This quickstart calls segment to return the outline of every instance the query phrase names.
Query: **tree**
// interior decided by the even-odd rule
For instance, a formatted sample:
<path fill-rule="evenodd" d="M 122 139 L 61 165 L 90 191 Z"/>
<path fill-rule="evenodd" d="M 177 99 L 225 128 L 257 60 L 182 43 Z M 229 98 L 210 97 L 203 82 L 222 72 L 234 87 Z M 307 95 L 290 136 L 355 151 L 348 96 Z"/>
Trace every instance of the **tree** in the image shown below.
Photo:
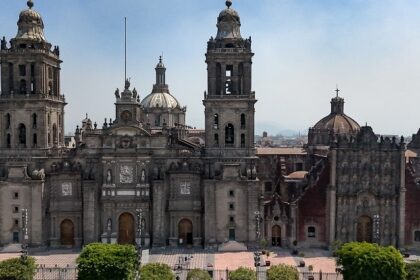
<path fill-rule="evenodd" d="M 194 269 L 190 271 L 189 271 L 187 275 L 187 280 L 212 280 L 209 273 L 206 271 L 199 269 Z"/>
<path fill-rule="evenodd" d="M 363 280 L 367 279 L 374 280 L 402 280 L 406 279 L 406 274 L 404 261 L 402 256 L 398 250 L 391 246 L 387 247 L 383 247 L 376 244 L 353 242 L 344 244 L 337 252 L 337 265 L 343 275 L 345 280 Z"/>
<path fill-rule="evenodd" d="M 420 261 L 415 261 L 417 262 L 414 262 L 406 264 L 407 280 L 420 280 Z"/>
<path fill-rule="evenodd" d="M 271 268 L 267 270 L 267 280 L 297 280 L 299 279 L 299 275 L 298 271 L 295 267 L 283 264 L 279 264 L 279 265 L 272 266 Z"/>
<path fill-rule="evenodd" d="M 159 263 L 150 263 L 141 267 L 140 272 L 140 279 L 149 280 L 174 280 L 175 278 L 174 274 L 173 274 L 171 269 L 168 265 Z"/>
<path fill-rule="evenodd" d="M 34 257 L 28 257 L 24 260 L 17 258 L 10 259 L 0 262 L 0 280 L 32 280 L 36 272 L 36 263 Z"/>
<path fill-rule="evenodd" d="M 93 243 L 84 247 L 80 255 L 77 259 L 78 271 L 78 280 L 93 280 L 104 279 L 102 280 L 125 279 L 130 280 L 134 279 L 135 275 L 137 260 L 137 254 L 134 246 L 132 245 L 104 244 L 100 243 Z"/>
<path fill-rule="evenodd" d="M 229 280 L 256 280 L 256 272 L 251 269 L 247 268 L 241 267 L 233 271 L 229 272 Z"/>

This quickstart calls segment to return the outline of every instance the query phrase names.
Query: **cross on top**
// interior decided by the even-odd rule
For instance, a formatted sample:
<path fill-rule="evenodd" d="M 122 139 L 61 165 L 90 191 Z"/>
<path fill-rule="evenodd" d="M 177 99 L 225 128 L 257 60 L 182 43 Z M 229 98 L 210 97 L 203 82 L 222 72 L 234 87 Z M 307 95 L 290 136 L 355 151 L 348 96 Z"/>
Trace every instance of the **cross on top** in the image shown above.
<path fill-rule="evenodd" d="M 340 90 L 339 90 L 337 86 L 335 91 L 336 93 L 336 97 L 340 96 L 339 95 Z"/>

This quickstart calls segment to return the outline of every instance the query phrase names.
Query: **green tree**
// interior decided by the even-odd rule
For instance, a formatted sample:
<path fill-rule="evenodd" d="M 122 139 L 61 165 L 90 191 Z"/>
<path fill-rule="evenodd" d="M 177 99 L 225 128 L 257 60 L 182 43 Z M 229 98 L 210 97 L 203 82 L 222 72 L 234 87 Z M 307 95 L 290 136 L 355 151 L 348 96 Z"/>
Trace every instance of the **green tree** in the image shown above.
<path fill-rule="evenodd" d="M 93 243 L 84 247 L 80 255 L 77 260 L 78 270 L 78 279 L 81 280 L 99 280 L 97 279 L 110 280 L 121 279 L 130 280 L 134 279 L 137 261 L 137 254 L 134 246 L 132 245 L 104 244 L 100 243 Z"/>
<path fill-rule="evenodd" d="M 187 280 L 212 280 L 209 273 L 206 271 L 199 269 L 194 269 L 190 271 L 189 271 L 187 275 Z"/>
<path fill-rule="evenodd" d="M 342 273 L 345 280 L 402 280 L 406 279 L 406 274 L 404 261 L 402 256 L 398 250 L 391 246 L 387 247 L 383 247 L 376 244 L 353 242 L 344 244 L 337 252 L 337 265 Z"/>
<path fill-rule="evenodd" d="M 283 264 L 278 264 L 280 265 L 275 265 L 271 267 L 267 270 L 267 280 L 299 280 L 299 275 L 298 271 L 295 267 Z"/>
<path fill-rule="evenodd" d="M 34 257 L 27 257 L 26 261 L 19 258 L 10 259 L 0 262 L 0 280 L 32 280 L 36 272 L 36 263 Z"/>
<path fill-rule="evenodd" d="M 229 272 L 229 280 L 256 280 L 256 273 L 254 270 L 247 268 L 241 267 L 233 271 Z"/>
<path fill-rule="evenodd" d="M 406 264 L 407 280 L 420 280 L 420 261 L 415 261 L 417 262 L 414 262 Z"/>
<path fill-rule="evenodd" d="M 173 274 L 171 269 L 168 265 L 159 263 L 150 263 L 141 267 L 140 272 L 140 279 L 149 280 L 174 280 L 175 278 L 174 274 Z"/>

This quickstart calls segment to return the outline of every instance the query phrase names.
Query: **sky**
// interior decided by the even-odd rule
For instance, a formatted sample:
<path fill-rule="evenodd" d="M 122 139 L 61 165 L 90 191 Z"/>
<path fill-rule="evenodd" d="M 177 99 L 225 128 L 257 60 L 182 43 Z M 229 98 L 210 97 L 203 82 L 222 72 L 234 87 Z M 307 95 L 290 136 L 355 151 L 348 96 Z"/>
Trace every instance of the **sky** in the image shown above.
<path fill-rule="evenodd" d="M 336 85 L 345 101 L 345 113 L 353 118 L 361 125 L 369 124 L 376 133 L 411 135 L 420 128 L 420 0 L 233 0 L 233 7 L 241 16 L 241 32 L 243 37 L 252 36 L 254 57 L 253 64 L 253 85 L 258 101 L 256 105 L 256 131 L 259 135 L 265 129 L 272 135 L 284 130 L 291 130 L 304 133 L 319 120 L 330 113 L 330 99 L 335 96 Z M 167 70 L 166 79 L 172 93 L 183 106 L 187 106 L 187 124 L 201 129 L 204 125 L 203 91 L 208 87 L 205 59 L 206 45 L 209 38 L 216 35 L 217 14 L 226 7 L 223 0 L 50 0 L 34 0 L 35 8 L 43 17 L 46 37 L 49 42 L 60 47 L 60 54 L 63 61 L 61 75 L 61 90 L 67 102 L 65 118 L 66 132 L 73 132 L 86 114 L 101 127 L 105 117 L 115 119 L 115 89 L 124 87 L 124 17 L 127 17 L 127 74 L 142 99 L 149 94 L 155 81 L 155 67 L 162 53 Z M 18 15 L 26 6 L 25 0 L 0 0 L 0 35 L 10 39 L 16 35 Z"/>

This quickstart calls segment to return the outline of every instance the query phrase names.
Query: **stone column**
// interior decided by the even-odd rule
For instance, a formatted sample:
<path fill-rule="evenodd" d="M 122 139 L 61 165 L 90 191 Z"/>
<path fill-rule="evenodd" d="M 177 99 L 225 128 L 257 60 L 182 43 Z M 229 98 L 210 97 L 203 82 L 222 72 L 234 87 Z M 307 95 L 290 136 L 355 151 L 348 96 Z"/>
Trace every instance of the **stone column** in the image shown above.
<path fill-rule="evenodd" d="M 328 192 L 329 208 L 329 245 L 332 246 L 334 241 L 335 241 L 336 223 L 336 171 L 337 155 L 337 151 L 338 150 L 334 149 L 331 151 L 330 166 L 330 187 Z"/>
<path fill-rule="evenodd" d="M 291 240 L 289 240 L 289 246 L 294 243 L 292 242 L 296 240 L 297 240 L 297 228 L 298 224 L 297 209 L 297 204 L 294 202 L 292 202 L 291 205 L 291 218 L 292 222 L 291 231 L 291 235 L 290 233 Z M 283 228 L 282 229 L 283 231 Z"/>
<path fill-rule="evenodd" d="M 403 146 L 404 144 L 404 148 L 402 148 L 400 160 L 400 183 L 399 204 L 399 231 L 398 233 L 399 235 L 397 247 L 402 248 L 405 244 L 405 212 L 406 198 L 405 177 L 405 163 L 406 165 L 405 156 L 405 147 L 404 143 L 400 144 Z"/>

